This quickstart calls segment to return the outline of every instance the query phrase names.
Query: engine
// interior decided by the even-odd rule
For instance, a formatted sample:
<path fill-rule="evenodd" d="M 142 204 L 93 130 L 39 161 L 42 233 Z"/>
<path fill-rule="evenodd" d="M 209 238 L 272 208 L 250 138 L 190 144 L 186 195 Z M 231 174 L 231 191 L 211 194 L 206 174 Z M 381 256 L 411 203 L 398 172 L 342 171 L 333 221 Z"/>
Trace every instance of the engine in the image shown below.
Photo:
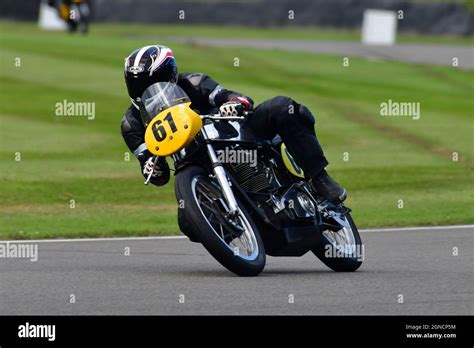
<path fill-rule="evenodd" d="M 312 218 L 315 216 L 316 208 L 314 203 L 302 187 L 300 183 L 288 183 L 280 176 L 278 176 L 278 169 L 273 159 L 267 161 L 256 161 L 254 166 L 247 162 L 243 161 L 236 163 L 234 162 L 229 165 L 231 173 L 244 191 L 251 193 L 269 194 L 261 202 L 266 202 L 262 206 L 267 206 L 273 213 L 279 215 L 284 214 L 286 218 L 291 220 Z"/>
<path fill-rule="evenodd" d="M 253 166 L 249 163 L 235 163 L 230 165 L 232 170 L 232 174 L 241 186 L 244 191 L 255 193 L 266 193 L 272 187 L 272 183 L 274 180 L 273 174 L 271 168 L 266 167 L 265 163 L 259 161 Z"/>

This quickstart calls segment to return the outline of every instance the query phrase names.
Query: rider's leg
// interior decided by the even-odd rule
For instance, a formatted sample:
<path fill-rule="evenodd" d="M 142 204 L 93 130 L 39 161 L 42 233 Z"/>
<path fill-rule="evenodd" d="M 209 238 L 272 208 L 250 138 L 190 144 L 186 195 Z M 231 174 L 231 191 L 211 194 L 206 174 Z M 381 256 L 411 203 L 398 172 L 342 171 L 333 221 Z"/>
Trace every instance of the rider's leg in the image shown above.
<path fill-rule="evenodd" d="M 310 179 L 316 191 L 326 198 L 335 201 L 343 201 L 347 194 L 345 189 L 341 187 L 328 175 L 324 169 L 328 164 L 318 140 L 314 129 L 315 121 L 313 116 L 308 108 L 287 97 L 278 96 L 264 102 L 256 107 L 253 115 L 249 117 L 247 123 L 252 130 L 258 135 L 271 140 L 277 134 L 279 134 L 293 157 L 296 163 L 304 170 L 306 178 Z"/>

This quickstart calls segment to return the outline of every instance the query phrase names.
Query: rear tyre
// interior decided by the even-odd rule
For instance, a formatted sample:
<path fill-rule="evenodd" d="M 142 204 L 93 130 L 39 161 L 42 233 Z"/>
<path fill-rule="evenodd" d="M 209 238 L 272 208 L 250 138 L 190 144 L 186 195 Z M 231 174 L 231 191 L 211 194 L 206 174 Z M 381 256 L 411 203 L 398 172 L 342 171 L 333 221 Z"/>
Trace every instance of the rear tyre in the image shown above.
<path fill-rule="evenodd" d="M 357 228 L 349 212 L 345 214 L 341 216 L 345 220 L 346 226 L 336 232 L 327 230 L 322 233 L 320 243 L 311 251 L 327 266 L 337 272 L 352 272 L 358 269 L 362 264 L 364 253 L 363 245 Z"/>

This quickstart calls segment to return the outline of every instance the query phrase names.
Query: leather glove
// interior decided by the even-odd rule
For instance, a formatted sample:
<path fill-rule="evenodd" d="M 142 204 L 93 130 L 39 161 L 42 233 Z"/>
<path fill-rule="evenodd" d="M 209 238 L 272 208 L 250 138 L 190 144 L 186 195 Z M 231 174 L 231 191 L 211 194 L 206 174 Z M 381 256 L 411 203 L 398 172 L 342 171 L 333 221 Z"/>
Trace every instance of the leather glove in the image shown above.
<path fill-rule="evenodd" d="M 241 116 L 243 115 L 245 110 L 245 106 L 242 104 L 238 102 L 230 101 L 232 102 L 227 102 L 221 105 L 219 109 L 220 114 L 225 117 L 236 116 Z"/>
<path fill-rule="evenodd" d="M 157 161 L 158 162 L 154 163 L 155 158 L 149 153 L 149 157 L 145 158 L 142 157 L 141 163 L 142 173 L 145 178 L 148 178 L 150 172 L 153 172 L 149 182 L 157 186 L 162 186 L 168 183 L 170 179 L 170 171 L 169 166 L 164 157 L 159 157 Z"/>

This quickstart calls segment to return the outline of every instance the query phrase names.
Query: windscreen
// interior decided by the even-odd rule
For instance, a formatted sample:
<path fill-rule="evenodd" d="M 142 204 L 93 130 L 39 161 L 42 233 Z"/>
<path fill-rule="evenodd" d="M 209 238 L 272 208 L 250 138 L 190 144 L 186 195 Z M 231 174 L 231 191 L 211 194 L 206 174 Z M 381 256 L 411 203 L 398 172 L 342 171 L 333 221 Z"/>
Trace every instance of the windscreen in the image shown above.
<path fill-rule="evenodd" d="M 158 82 L 148 87 L 141 96 L 140 110 L 142 119 L 145 126 L 149 124 L 152 119 L 161 112 L 166 109 L 179 104 L 190 102 L 189 98 L 186 94 L 177 84 L 168 82 Z"/>

